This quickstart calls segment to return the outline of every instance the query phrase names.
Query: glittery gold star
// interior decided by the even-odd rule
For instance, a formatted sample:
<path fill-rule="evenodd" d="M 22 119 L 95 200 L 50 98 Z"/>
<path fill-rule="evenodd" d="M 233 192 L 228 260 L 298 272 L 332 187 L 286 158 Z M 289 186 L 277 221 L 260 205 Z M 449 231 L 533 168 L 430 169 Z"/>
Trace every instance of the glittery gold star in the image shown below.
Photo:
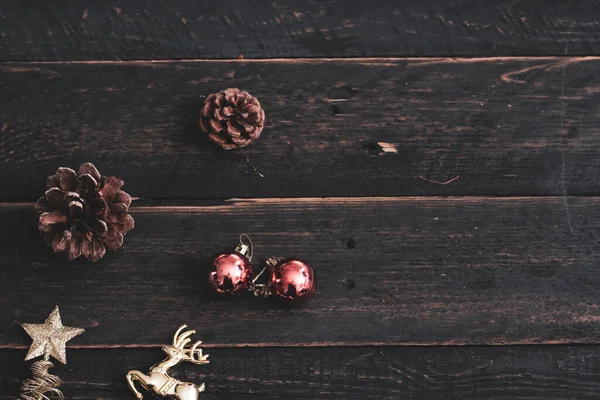
<path fill-rule="evenodd" d="M 58 307 L 57 305 L 50 315 L 43 324 L 22 324 L 23 328 L 33 340 L 32 344 L 25 360 L 29 360 L 41 356 L 48 358 L 50 355 L 60 362 L 66 365 L 66 342 L 83 333 L 84 329 L 63 326 L 61 320 Z"/>

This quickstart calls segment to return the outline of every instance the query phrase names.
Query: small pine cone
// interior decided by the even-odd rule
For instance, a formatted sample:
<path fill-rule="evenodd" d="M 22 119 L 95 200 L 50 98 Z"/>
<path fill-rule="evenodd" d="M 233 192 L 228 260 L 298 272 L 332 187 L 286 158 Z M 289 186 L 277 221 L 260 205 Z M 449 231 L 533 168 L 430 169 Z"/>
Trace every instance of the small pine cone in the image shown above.
<path fill-rule="evenodd" d="M 97 169 L 90 162 L 80 165 L 77 173 L 69 168 L 58 168 L 55 174 L 47 179 L 45 195 L 38 200 L 35 207 L 39 215 L 38 227 L 50 247 L 56 252 L 64 252 L 69 260 L 83 256 L 94 262 L 103 257 L 107 248 L 115 250 L 122 246 L 124 235 L 134 227 L 134 220 L 128 213 L 131 202 L 131 196 L 120 189 L 124 182 L 113 176 L 107 177 L 101 176 Z"/>
<path fill-rule="evenodd" d="M 247 92 L 234 88 L 230 88 L 215 94 L 210 95 L 206 98 L 200 114 L 200 125 L 212 141 L 218 144 L 226 150 L 242 148 L 250 144 L 259 138 L 264 126 L 265 114 L 258 100 Z"/>

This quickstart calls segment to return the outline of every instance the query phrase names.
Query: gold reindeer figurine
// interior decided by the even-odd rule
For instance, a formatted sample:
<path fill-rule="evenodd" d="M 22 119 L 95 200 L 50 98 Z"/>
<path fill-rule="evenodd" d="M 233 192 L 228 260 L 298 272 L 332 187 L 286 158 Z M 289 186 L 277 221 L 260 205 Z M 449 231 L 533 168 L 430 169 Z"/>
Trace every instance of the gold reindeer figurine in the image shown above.
<path fill-rule="evenodd" d="M 137 398 L 141 400 L 143 396 L 134 385 L 137 380 L 146 390 L 150 391 L 159 396 L 169 396 L 179 400 L 198 400 L 199 394 L 205 390 L 205 385 L 196 386 L 194 383 L 182 382 L 174 378 L 169 375 L 169 369 L 183 361 L 187 361 L 196 364 L 209 364 L 208 360 L 209 355 L 202 355 L 202 350 L 197 347 L 203 342 L 199 341 L 189 348 L 185 348 L 191 341 L 190 336 L 194 334 L 196 330 L 188 330 L 182 333 L 187 327 L 187 325 L 181 325 L 174 335 L 172 346 L 163 346 L 162 349 L 169 357 L 149 370 L 149 375 L 146 375 L 136 370 L 129 371 L 126 377 L 130 388 Z"/>

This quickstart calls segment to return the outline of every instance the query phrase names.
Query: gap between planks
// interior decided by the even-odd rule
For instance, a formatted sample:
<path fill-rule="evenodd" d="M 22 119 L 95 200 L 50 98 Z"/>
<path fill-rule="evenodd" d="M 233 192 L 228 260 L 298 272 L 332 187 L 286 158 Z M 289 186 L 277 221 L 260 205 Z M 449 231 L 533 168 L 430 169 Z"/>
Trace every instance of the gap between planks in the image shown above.
<path fill-rule="evenodd" d="M 211 198 L 203 199 L 186 199 L 182 200 L 172 199 L 134 198 L 130 211 L 135 212 L 180 211 L 191 211 L 228 205 L 245 204 L 295 204 L 304 203 L 308 204 L 321 203 L 334 203 L 347 204 L 370 203 L 401 202 L 432 201 L 445 203 L 454 202 L 472 203 L 481 202 L 504 202 L 528 200 L 535 201 L 548 201 L 564 198 L 563 194 L 554 196 L 501 196 L 497 197 L 489 196 L 401 196 L 395 197 L 391 196 L 379 197 L 295 197 L 273 198 L 238 198 L 216 199 Z M 222 201 L 222 203 L 207 205 L 171 205 L 153 206 L 135 205 L 135 201 L 154 202 L 170 202 L 175 203 L 179 201 L 184 202 L 209 202 Z M 33 208 L 36 202 L 20 202 L 0 201 L 0 208 Z M 577 198 L 600 199 L 600 196 L 588 195 L 571 195 L 566 198 Z"/>
<path fill-rule="evenodd" d="M 457 343 L 452 341 L 424 343 L 420 342 L 407 342 L 400 344 L 391 344 L 387 342 L 316 342 L 283 343 L 275 342 L 253 343 L 218 344 L 202 343 L 203 348 L 225 349 L 232 348 L 338 348 L 361 347 L 394 348 L 425 348 L 442 347 L 447 348 L 454 347 L 458 348 L 503 347 L 518 347 L 541 346 L 599 346 L 600 342 L 582 342 L 570 340 L 556 340 L 536 341 L 536 337 L 531 339 L 516 343 Z M 116 344 L 110 345 L 106 344 L 86 345 L 68 345 L 69 349 L 91 350 L 98 349 L 150 349 L 161 348 L 168 342 L 156 344 Z M 26 350 L 30 348 L 30 345 L 12 345 L 0 344 L 0 351 L 7 350 Z"/>
<path fill-rule="evenodd" d="M 134 64 L 138 65 L 151 64 L 196 63 L 237 63 L 241 64 L 248 63 L 274 63 L 295 64 L 323 62 L 358 63 L 378 63 L 406 61 L 423 61 L 422 65 L 428 65 L 438 63 L 474 63 L 494 61 L 555 61 L 569 59 L 580 61 L 595 61 L 600 60 L 600 56 L 579 56 L 555 55 L 553 56 L 510 56 L 488 57 L 374 57 L 322 58 L 317 57 L 313 58 L 267 58 L 221 59 L 179 59 L 129 60 L 80 60 L 58 61 L 0 61 L 0 66 L 6 65 L 6 66 L 27 64 L 46 65 L 75 65 L 79 64 L 84 65 L 119 65 Z"/>

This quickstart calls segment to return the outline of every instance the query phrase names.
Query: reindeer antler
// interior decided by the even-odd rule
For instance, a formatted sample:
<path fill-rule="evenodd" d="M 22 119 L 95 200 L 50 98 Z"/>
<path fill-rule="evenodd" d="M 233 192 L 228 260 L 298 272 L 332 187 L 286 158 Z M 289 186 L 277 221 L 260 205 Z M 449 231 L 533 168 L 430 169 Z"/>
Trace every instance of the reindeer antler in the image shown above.
<path fill-rule="evenodd" d="M 196 330 L 189 330 L 182 333 L 180 332 L 187 328 L 187 325 L 183 324 L 185 325 L 180 326 L 178 330 L 176 332 L 173 338 L 173 346 L 177 348 L 182 349 L 192 340 L 188 338 L 192 335 L 195 334 Z"/>
<path fill-rule="evenodd" d="M 202 349 L 198 349 L 198 346 L 202 343 L 201 341 L 197 341 L 190 349 L 184 351 L 189 352 L 189 353 L 187 361 L 189 361 L 195 364 L 204 364 L 209 363 L 208 359 L 209 355 L 203 355 L 202 353 Z"/>
<path fill-rule="evenodd" d="M 194 345 L 190 348 L 185 348 L 191 341 L 190 337 L 197 331 L 193 330 L 188 330 L 182 333 L 188 326 L 184 324 L 178 328 L 173 338 L 173 346 L 181 350 L 186 356 L 185 360 L 197 364 L 205 364 L 209 362 L 208 359 L 209 355 L 202 355 L 202 349 L 198 348 L 203 341 L 196 341 Z"/>
<path fill-rule="evenodd" d="M 187 328 L 187 325 L 185 323 L 178 328 L 173 337 L 173 340 L 172 345 L 175 346 L 176 346 L 180 332 L 186 328 Z"/>

